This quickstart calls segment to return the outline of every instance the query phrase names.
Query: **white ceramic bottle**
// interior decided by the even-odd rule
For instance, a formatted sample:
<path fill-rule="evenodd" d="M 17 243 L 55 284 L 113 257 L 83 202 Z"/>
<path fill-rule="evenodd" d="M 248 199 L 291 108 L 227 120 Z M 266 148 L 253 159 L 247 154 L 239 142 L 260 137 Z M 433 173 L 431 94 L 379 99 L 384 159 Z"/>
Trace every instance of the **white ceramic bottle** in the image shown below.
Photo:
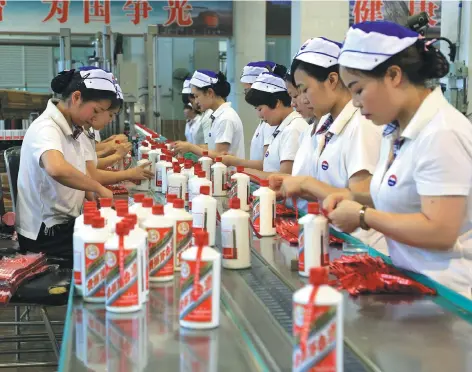
<path fill-rule="evenodd" d="M 198 177 L 196 178 L 192 178 L 189 193 L 189 210 L 193 209 L 192 208 L 192 202 L 194 198 L 200 194 L 201 185 L 202 186 L 209 186 L 210 188 L 210 196 L 212 196 L 212 182 L 205 177 L 205 173 L 206 172 L 202 171 L 198 173 Z"/>
<path fill-rule="evenodd" d="M 105 254 L 105 244 L 110 236 L 109 230 L 106 226 L 104 218 L 95 216 L 92 220 L 92 228 L 87 231 L 87 235 L 83 235 L 84 248 L 81 262 L 82 268 L 82 290 L 84 301 L 96 303 L 105 303 L 105 285 L 106 277 Z"/>
<path fill-rule="evenodd" d="M 231 184 L 230 189 L 228 193 L 228 198 L 232 198 L 236 197 L 240 199 L 241 206 L 241 210 L 246 211 L 250 211 L 250 199 L 249 201 L 250 193 L 250 179 L 249 175 L 243 173 L 244 171 L 244 167 L 238 166 L 237 168 L 237 172 L 231 176 Z"/>
<path fill-rule="evenodd" d="M 216 225 L 217 207 L 217 200 L 210 195 L 210 185 L 200 186 L 200 195 L 194 198 L 192 202 L 193 229 L 195 234 L 196 231 L 203 230 L 208 232 L 210 246 L 215 246 Z"/>
<path fill-rule="evenodd" d="M 154 205 L 152 209 L 152 215 L 147 218 L 143 223 L 143 227 L 146 231 L 148 235 L 149 269 L 149 282 L 160 282 L 171 281 L 174 276 L 173 251 L 173 220 L 165 216 L 164 215 L 164 209 L 163 205 Z"/>
<path fill-rule="evenodd" d="M 276 195 L 274 191 L 270 189 L 268 180 L 260 180 L 260 188 L 253 193 L 254 199 L 253 204 L 252 219 L 253 225 L 259 225 L 259 234 L 262 236 L 274 236 L 276 233 L 275 219 L 276 215 Z"/>
<path fill-rule="evenodd" d="M 308 277 L 312 268 L 317 267 L 324 266 L 324 262 L 325 254 L 329 254 L 329 226 L 328 219 L 321 214 L 320 213 L 318 203 L 308 203 L 308 214 L 299 219 L 299 245 L 298 260 L 299 274 L 305 277 Z"/>
<path fill-rule="evenodd" d="M 213 187 L 213 196 L 226 196 L 227 182 L 227 166 L 222 163 L 222 157 L 216 157 L 215 159 L 216 163 L 211 166 L 211 179 Z"/>
<path fill-rule="evenodd" d="M 145 180 L 141 180 L 135 181 L 136 183 L 135 190 L 144 191 L 148 191 L 150 188 L 150 180 L 146 179 Z M 137 166 L 142 166 L 147 164 L 148 165 L 144 168 L 147 170 L 151 171 L 151 164 L 148 157 L 148 153 L 142 153 L 142 159 L 137 162 Z"/>
<path fill-rule="evenodd" d="M 163 184 L 167 176 L 167 171 L 171 166 L 172 168 L 172 164 L 169 160 L 169 157 L 166 155 L 161 155 L 161 159 L 156 165 L 156 191 L 160 192 L 165 193 L 166 191 Z"/>
<path fill-rule="evenodd" d="M 158 160 L 158 156 L 160 155 L 160 151 L 158 151 L 157 146 L 158 145 L 151 145 L 151 151 L 149 151 L 148 156 L 149 156 L 149 160 L 151 163 L 151 171 L 154 175 L 155 174 L 156 166 L 156 164 Z M 155 183 L 153 182 L 151 182 L 151 189 L 155 190 Z"/>
<path fill-rule="evenodd" d="M 174 264 L 174 270 L 180 271 L 180 260 L 181 254 L 191 246 L 192 238 L 192 224 L 193 218 L 191 214 L 184 210 L 184 201 L 181 199 L 176 199 L 173 204 L 173 209 L 168 212 L 167 217 L 173 220 L 173 227 L 174 235 L 173 242 Z"/>
<path fill-rule="evenodd" d="M 233 269 L 243 269 L 251 267 L 250 239 L 249 230 L 249 213 L 240 210 L 240 202 L 238 198 L 234 198 L 229 200 L 229 210 L 222 214 L 221 219 L 221 236 L 222 258 L 222 264 L 224 268 Z"/>
<path fill-rule="evenodd" d="M 187 178 L 185 175 L 181 174 L 181 170 L 179 165 L 174 165 L 173 169 L 173 173 L 168 176 L 168 182 L 167 195 L 173 194 L 177 196 L 178 199 L 185 199 L 187 192 Z"/>
<path fill-rule="evenodd" d="M 138 161 L 142 160 L 142 155 L 145 154 L 149 153 L 149 152 L 151 149 L 148 142 L 144 141 L 143 141 L 141 145 L 138 149 Z"/>
<path fill-rule="evenodd" d="M 162 192 L 165 193 L 167 192 L 168 188 L 168 180 L 169 176 L 173 173 L 173 167 L 172 158 L 171 156 L 167 156 L 166 160 L 168 165 L 165 170 L 165 174 L 163 169 L 162 178 Z"/>
<path fill-rule="evenodd" d="M 112 208 L 113 200 L 112 198 L 99 198 L 100 208 L 100 213 L 101 217 L 105 218 L 105 222 L 107 226 L 108 225 L 112 223 L 116 220 L 117 215 L 115 210 Z"/>
<path fill-rule="evenodd" d="M 200 160 L 198 160 L 202 167 L 202 169 L 205 173 L 205 177 L 209 180 L 210 180 L 211 174 L 211 167 L 213 163 L 213 161 L 208 155 L 208 151 L 203 151 L 203 156 L 198 159 Z"/>
<path fill-rule="evenodd" d="M 166 196 L 166 203 L 164 206 L 164 215 L 165 213 L 166 217 L 173 208 L 173 204 L 176 199 L 177 199 L 176 195 L 171 194 Z"/>
<path fill-rule="evenodd" d="M 310 269 L 309 284 L 300 289 L 293 294 L 293 336 L 294 344 L 292 358 L 292 371 L 296 372 L 318 370 L 343 372 L 343 294 L 328 285 L 328 272 L 326 267 L 319 267 Z"/>
<path fill-rule="evenodd" d="M 129 237 L 129 228 L 127 223 L 118 223 L 116 227 L 116 235 L 112 236 L 105 244 L 106 252 L 106 257 L 105 259 L 107 268 L 106 285 L 106 310 L 111 312 L 124 313 L 139 311 L 143 306 L 143 296 L 142 281 L 138 279 L 143 276 L 142 260 L 139 259 L 139 251 L 135 241 Z"/>
<path fill-rule="evenodd" d="M 145 197 L 145 194 L 143 194 L 137 193 L 139 194 L 134 194 L 133 198 L 134 202 L 129 208 L 129 213 L 135 214 L 139 215 L 139 211 L 142 207 L 142 203 Z"/>
<path fill-rule="evenodd" d="M 195 245 L 187 250 L 182 255 L 182 269 L 180 281 L 180 288 L 181 292 L 179 304 L 180 311 L 179 322 L 181 327 L 193 329 L 211 329 L 219 326 L 220 293 L 221 277 L 221 254 L 208 246 L 208 234 L 204 231 L 198 231 L 195 236 Z"/>

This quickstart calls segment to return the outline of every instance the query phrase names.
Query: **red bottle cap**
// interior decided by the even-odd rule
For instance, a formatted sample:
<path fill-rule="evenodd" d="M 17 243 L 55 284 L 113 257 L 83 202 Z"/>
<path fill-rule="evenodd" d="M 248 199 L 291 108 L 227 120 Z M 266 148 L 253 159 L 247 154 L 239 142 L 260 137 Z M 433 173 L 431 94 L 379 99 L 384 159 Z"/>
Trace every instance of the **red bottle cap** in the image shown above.
<path fill-rule="evenodd" d="M 138 222 L 138 218 L 136 214 L 127 214 L 129 215 L 125 216 L 125 219 L 131 222 L 132 222 L 133 225 L 136 225 Z"/>
<path fill-rule="evenodd" d="M 164 213 L 164 206 L 160 204 L 156 205 L 155 204 L 152 208 L 152 214 L 155 215 L 163 215 Z"/>
<path fill-rule="evenodd" d="M 203 156 L 208 156 L 209 152 L 207 151 L 203 151 L 202 154 L 203 152 Z"/>
<path fill-rule="evenodd" d="M 198 172 L 198 177 L 200 178 L 204 178 L 206 177 L 206 173 L 205 171 L 202 171 Z"/>
<path fill-rule="evenodd" d="M 92 220 L 92 227 L 95 228 L 104 228 L 105 226 L 105 219 L 102 217 L 95 216 Z"/>
<path fill-rule="evenodd" d="M 185 163 L 185 159 L 182 157 L 178 157 L 180 158 L 177 158 L 178 163 L 180 164 L 184 164 Z"/>
<path fill-rule="evenodd" d="M 135 193 L 134 198 L 135 203 L 142 203 L 143 199 L 144 201 L 145 195 L 143 194 L 136 194 Z"/>
<path fill-rule="evenodd" d="M 158 134 L 156 133 L 152 133 L 152 137 L 153 139 L 158 138 Z"/>
<path fill-rule="evenodd" d="M 319 205 L 319 203 L 315 202 L 311 202 L 309 203 L 308 204 L 308 213 L 310 214 L 319 215 L 320 210 Z"/>
<path fill-rule="evenodd" d="M 89 208 L 95 208 L 96 210 L 97 206 L 95 201 L 85 201 L 84 204 L 84 209 Z"/>
<path fill-rule="evenodd" d="M 206 185 L 202 185 L 204 186 L 200 186 L 200 194 L 206 195 L 210 195 L 210 186 Z"/>
<path fill-rule="evenodd" d="M 144 141 L 142 142 L 142 146 L 147 147 L 148 146 L 148 142 Z"/>
<path fill-rule="evenodd" d="M 100 205 L 103 209 L 103 207 L 107 208 L 111 208 L 112 206 L 112 198 L 99 198 Z"/>
<path fill-rule="evenodd" d="M 215 162 L 222 162 L 222 157 L 216 157 L 215 160 Z"/>
<path fill-rule="evenodd" d="M 260 182 L 260 187 L 268 187 L 269 185 L 269 181 L 266 179 L 262 180 Z"/>
<path fill-rule="evenodd" d="M 167 155 L 166 160 L 167 162 L 171 162 L 172 164 L 172 156 Z"/>
<path fill-rule="evenodd" d="M 229 203 L 229 207 L 232 209 L 240 209 L 240 199 L 238 198 L 234 198 L 230 199 Z"/>
<path fill-rule="evenodd" d="M 174 165 L 173 168 L 174 173 L 180 173 L 181 171 L 181 169 L 179 165 Z"/>
<path fill-rule="evenodd" d="M 195 173 L 196 173 L 202 170 L 201 164 L 200 163 L 196 163 L 194 166 Z"/>
<path fill-rule="evenodd" d="M 125 217 L 128 213 L 128 206 L 122 205 L 118 205 L 116 209 L 117 215 L 119 217 Z"/>
<path fill-rule="evenodd" d="M 142 204 L 143 207 L 148 208 L 152 208 L 154 201 L 152 198 L 144 198 Z"/>
<path fill-rule="evenodd" d="M 152 146 L 151 144 L 151 150 L 156 150 L 157 149 L 157 145 L 153 144 Z"/>
<path fill-rule="evenodd" d="M 172 203 L 177 199 L 177 195 L 173 194 L 167 194 L 166 198 L 167 202 L 168 203 Z"/>
<path fill-rule="evenodd" d="M 166 161 L 167 157 L 166 155 L 160 155 L 160 161 Z"/>
<path fill-rule="evenodd" d="M 92 225 L 93 221 L 94 218 L 100 216 L 100 212 L 97 210 L 93 211 L 92 211 L 84 213 L 84 225 Z"/>
<path fill-rule="evenodd" d="M 199 230 L 194 233 L 194 241 L 196 246 L 207 246 L 209 243 L 209 239 L 208 232 L 203 230 Z"/>
<path fill-rule="evenodd" d="M 128 235 L 129 231 L 129 227 L 128 227 L 127 223 L 123 222 L 117 223 L 115 231 L 117 235 L 122 236 Z"/>
<path fill-rule="evenodd" d="M 237 166 L 236 169 L 238 173 L 240 173 L 244 172 L 244 167 L 242 166 Z"/>
<path fill-rule="evenodd" d="M 152 137 L 150 136 L 146 136 L 146 141 L 148 141 L 152 140 Z"/>
<path fill-rule="evenodd" d="M 182 199 L 175 199 L 173 203 L 173 207 L 177 209 L 183 209 L 184 207 L 184 200 Z"/>
<path fill-rule="evenodd" d="M 141 157 L 141 159 L 149 159 L 149 154 L 142 154 Z"/>
<path fill-rule="evenodd" d="M 185 162 L 184 165 L 184 169 L 191 169 L 192 167 L 192 163 L 190 162 Z"/>
<path fill-rule="evenodd" d="M 309 283 L 315 286 L 326 284 L 327 284 L 329 280 L 328 275 L 328 271 L 327 267 L 316 267 L 310 269 L 309 278 Z"/>

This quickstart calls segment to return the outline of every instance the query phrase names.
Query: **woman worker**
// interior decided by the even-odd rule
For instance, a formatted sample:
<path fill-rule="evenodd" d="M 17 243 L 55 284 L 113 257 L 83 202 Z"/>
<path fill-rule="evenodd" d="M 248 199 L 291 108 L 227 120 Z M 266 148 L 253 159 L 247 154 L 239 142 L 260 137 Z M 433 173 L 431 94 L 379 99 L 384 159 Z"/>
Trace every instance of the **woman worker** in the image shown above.
<path fill-rule="evenodd" d="M 342 190 L 368 191 L 372 174 L 378 161 L 381 137 L 381 129 L 361 115 L 361 111 L 353 105 L 350 92 L 340 79 L 338 59 L 342 44 L 324 38 L 318 37 L 309 40 L 301 47 L 292 64 L 292 75 L 300 92 L 309 102 L 314 111 L 314 116 L 321 118 L 318 127 L 314 128 L 314 137 L 308 137 L 300 150 L 306 152 L 304 161 L 310 169 L 309 175 L 291 177 L 280 175 L 273 175 L 270 180 L 271 187 L 286 197 L 296 196 L 306 200 L 322 200 L 331 193 Z M 385 241 L 380 234 L 358 230 L 354 235 L 368 244 L 384 251 Z"/>
<path fill-rule="evenodd" d="M 80 213 L 85 197 L 85 192 L 91 192 L 100 197 L 113 197 L 112 192 L 87 175 L 84 149 L 81 145 L 79 138 L 83 133 L 83 126 L 103 117 L 109 116 L 108 110 L 119 105 L 119 98 L 114 84 L 105 79 L 105 75 L 99 77 L 91 71 L 80 71 L 70 70 L 62 72 L 52 80 L 51 87 L 54 92 L 63 96 L 60 100 L 51 99 L 43 113 L 30 125 L 23 140 L 18 179 L 18 193 L 16 226 L 20 247 L 23 251 L 40 252 L 72 260 L 72 240 L 74 220 Z"/>
<path fill-rule="evenodd" d="M 205 111 L 209 109 L 213 111 L 211 118 L 212 122 L 210 131 L 208 134 L 208 141 L 207 145 L 197 145 L 186 142 L 178 141 L 174 143 L 174 150 L 180 153 L 192 152 L 198 156 L 202 156 L 204 150 L 208 150 L 211 157 L 215 157 L 227 153 L 231 153 L 244 159 L 245 153 L 243 127 L 239 116 L 226 99 L 230 92 L 230 85 L 227 81 L 225 75 L 221 72 L 217 73 L 207 70 L 196 70 L 191 80 L 191 90 L 197 104 L 201 110 Z"/>
<path fill-rule="evenodd" d="M 391 22 L 366 22 L 352 26 L 349 30 L 339 59 L 342 79 L 352 93 L 355 106 L 378 126 L 389 123 L 384 129 L 380 159 L 371 182 L 370 191 L 337 193 L 326 198 L 324 205 L 333 224 L 349 233 L 357 228 L 374 229 L 384 234 L 393 263 L 399 267 L 424 274 L 453 289 L 470 297 L 472 284 L 472 124 L 445 99 L 439 86 L 432 90 L 425 86 L 428 80 L 444 77 L 448 73 L 449 64 L 441 52 L 415 32 Z"/>

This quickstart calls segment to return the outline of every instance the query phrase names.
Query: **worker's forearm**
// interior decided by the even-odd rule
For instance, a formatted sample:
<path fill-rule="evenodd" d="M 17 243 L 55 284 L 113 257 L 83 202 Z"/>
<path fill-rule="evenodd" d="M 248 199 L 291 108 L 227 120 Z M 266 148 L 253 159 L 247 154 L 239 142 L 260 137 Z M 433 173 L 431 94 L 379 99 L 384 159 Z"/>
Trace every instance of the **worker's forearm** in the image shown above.
<path fill-rule="evenodd" d="M 104 169 L 118 162 L 121 158 L 119 155 L 115 154 L 114 154 L 107 157 L 98 159 L 97 168 L 100 169 Z"/>
<path fill-rule="evenodd" d="M 118 171 L 117 172 L 98 169 L 96 169 L 93 174 L 93 178 L 101 184 L 104 185 L 110 185 L 118 183 L 126 180 L 130 180 L 132 178 L 131 169 L 128 170 Z"/>
<path fill-rule="evenodd" d="M 92 192 L 98 192 L 102 186 L 100 183 L 90 177 L 87 176 L 68 163 L 64 161 L 61 165 L 56 168 L 52 174 L 50 174 L 52 178 L 61 184 L 65 186 L 69 187 L 73 189 Z"/>
<path fill-rule="evenodd" d="M 263 169 L 263 161 L 257 160 L 250 160 L 238 158 L 233 158 L 235 159 L 231 159 L 232 166 L 242 166 L 245 168 L 250 168 L 250 169 L 262 171 Z"/>

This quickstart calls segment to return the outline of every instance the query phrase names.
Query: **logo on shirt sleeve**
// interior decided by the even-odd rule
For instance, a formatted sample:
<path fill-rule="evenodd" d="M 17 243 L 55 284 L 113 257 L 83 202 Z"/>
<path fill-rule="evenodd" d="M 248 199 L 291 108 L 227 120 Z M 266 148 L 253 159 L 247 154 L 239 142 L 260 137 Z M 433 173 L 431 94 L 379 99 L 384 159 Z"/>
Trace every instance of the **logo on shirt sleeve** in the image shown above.
<path fill-rule="evenodd" d="M 257 133 L 256 136 L 257 139 L 259 137 L 259 133 Z"/>
<path fill-rule="evenodd" d="M 323 161 L 321 166 L 323 170 L 328 170 L 329 166 L 329 164 L 326 160 L 324 161 Z"/>
<path fill-rule="evenodd" d="M 266 151 L 265 155 L 266 159 L 269 155 L 269 151 Z"/>
<path fill-rule="evenodd" d="M 391 175 L 388 179 L 387 184 L 391 187 L 395 186 L 397 182 L 397 177 L 395 175 Z"/>
<path fill-rule="evenodd" d="M 209 137 L 211 137 L 211 132 L 209 132 Z"/>

